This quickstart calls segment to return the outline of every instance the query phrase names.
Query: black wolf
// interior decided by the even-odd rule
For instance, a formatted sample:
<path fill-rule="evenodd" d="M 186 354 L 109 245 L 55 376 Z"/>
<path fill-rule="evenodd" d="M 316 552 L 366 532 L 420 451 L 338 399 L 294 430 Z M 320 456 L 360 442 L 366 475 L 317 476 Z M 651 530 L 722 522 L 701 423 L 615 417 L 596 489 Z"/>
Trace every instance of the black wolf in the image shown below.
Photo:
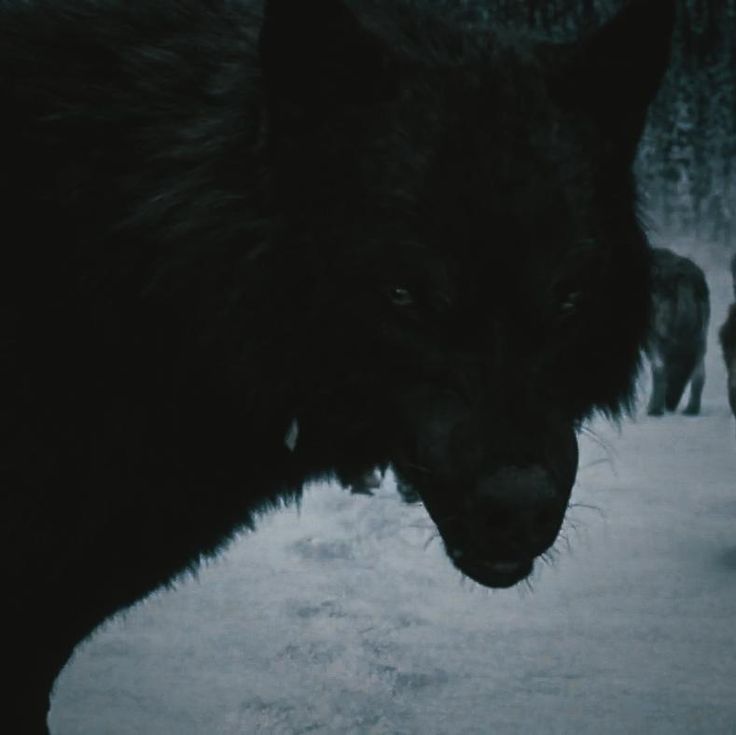
<path fill-rule="evenodd" d="M 700 410 L 702 392 L 705 380 L 705 358 L 710 311 L 709 291 L 703 271 L 691 260 L 662 247 L 652 250 L 652 324 L 646 347 L 646 353 L 650 361 L 653 385 L 647 413 L 657 416 L 676 410 L 687 384 L 690 383 L 690 395 L 684 414 L 697 415 Z"/>
<path fill-rule="evenodd" d="M 504 588 L 524 578 L 558 534 L 577 470 L 576 427 L 596 409 L 613 415 L 627 407 L 647 324 L 650 252 L 635 214 L 631 166 L 648 107 L 666 66 L 673 16 L 673 0 L 638 0 L 595 34 L 574 45 L 512 39 L 398 2 L 207 0 L 21 0 L 0 3 L 0 203 L 5 234 L 0 289 L 0 469 L 2 484 L 3 655 L 7 674 L 5 720 L 18 718 L 14 733 L 44 733 L 49 689 L 76 644 L 108 616 L 140 598 L 216 549 L 261 511 L 296 496 L 306 478 L 361 478 L 392 463 L 403 485 L 422 497 L 455 566 L 482 584 Z"/>

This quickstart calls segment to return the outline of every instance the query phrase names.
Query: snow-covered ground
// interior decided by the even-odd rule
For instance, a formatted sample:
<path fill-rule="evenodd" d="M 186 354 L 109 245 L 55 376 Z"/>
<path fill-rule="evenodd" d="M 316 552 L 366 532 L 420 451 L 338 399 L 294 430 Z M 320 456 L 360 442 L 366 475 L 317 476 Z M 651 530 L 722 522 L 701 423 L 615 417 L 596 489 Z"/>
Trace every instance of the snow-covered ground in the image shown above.
<path fill-rule="evenodd" d="M 582 439 L 581 467 L 566 525 L 551 562 L 539 565 L 530 583 L 505 591 L 486 591 L 453 570 L 422 507 L 402 505 L 389 480 L 374 498 L 351 496 L 331 486 L 308 490 L 302 505 L 264 517 L 256 533 L 241 536 L 226 553 L 199 572 L 111 621 L 81 647 L 58 681 L 51 716 L 53 735 L 295 735 L 299 733 L 394 735 L 497 735 L 736 734 L 736 435 L 725 397 L 725 376 L 715 338 L 731 295 L 726 255 L 685 246 L 707 269 L 714 303 L 703 416 L 693 418 L 674 415 L 656 420 L 641 413 L 619 429 L 599 420 Z"/>

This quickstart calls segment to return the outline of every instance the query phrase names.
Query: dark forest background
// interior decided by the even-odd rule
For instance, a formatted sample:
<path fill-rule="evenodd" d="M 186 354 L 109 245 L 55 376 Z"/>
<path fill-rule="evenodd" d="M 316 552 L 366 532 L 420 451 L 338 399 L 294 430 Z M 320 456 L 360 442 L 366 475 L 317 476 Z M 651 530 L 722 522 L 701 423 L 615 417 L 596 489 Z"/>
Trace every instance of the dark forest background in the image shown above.
<path fill-rule="evenodd" d="M 662 90 L 650 113 L 649 124 L 640 152 L 638 170 L 643 208 L 661 231 L 669 234 L 710 241 L 736 249 L 736 0 L 679 0 L 673 60 Z M 529 28 L 559 40 L 571 39 L 603 22 L 623 5 L 623 0 L 461 0 L 469 19 L 497 25 Z M 439 0 L 456 5 L 458 0 Z"/>

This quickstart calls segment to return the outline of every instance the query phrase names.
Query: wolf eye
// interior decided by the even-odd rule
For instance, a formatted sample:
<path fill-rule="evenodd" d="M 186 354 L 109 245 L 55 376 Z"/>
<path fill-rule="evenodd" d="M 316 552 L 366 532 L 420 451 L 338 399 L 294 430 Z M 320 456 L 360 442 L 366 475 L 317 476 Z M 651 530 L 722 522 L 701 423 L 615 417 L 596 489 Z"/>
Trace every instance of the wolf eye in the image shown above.
<path fill-rule="evenodd" d="M 411 293 L 408 289 L 401 287 L 392 287 L 389 292 L 391 300 L 395 305 L 404 307 L 409 306 L 414 304 L 414 299 Z"/>
<path fill-rule="evenodd" d="M 578 290 L 572 291 L 564 295 L 559 304 L 559 311 L 562 316 L 566 316 L 574 314 L 577 310 L 582 296 L 582 292 Z"/>

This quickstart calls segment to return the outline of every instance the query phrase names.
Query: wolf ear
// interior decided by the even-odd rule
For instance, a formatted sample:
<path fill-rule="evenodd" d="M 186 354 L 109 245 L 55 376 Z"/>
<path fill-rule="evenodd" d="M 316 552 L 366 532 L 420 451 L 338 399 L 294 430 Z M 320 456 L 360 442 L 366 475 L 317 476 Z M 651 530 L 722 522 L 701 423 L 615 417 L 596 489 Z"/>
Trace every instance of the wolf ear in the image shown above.
<path fill-rule="evenodd" d="M 559 86 L 567 105 L 581 109 L 595 120 L 616 143 L 633 155 L 644 125 L 647 108 L 657 92 L 668 64 L 675 16 L 675 0 L 631 0 L 627 6 L 609 22 L 581 42 L 567 48 L 568 55 L 558 78 Z"/>
<path fill-rule="evenodd" d="M 265 0 L 264 15 L 259 44 L 261 63 L 267 92 L 272 98 L 284 100 L 302 107 L 322 108 L 337 104 L 368 104 L 382 97 L 393 80 L 392 64 L 387 50 L 379 39 L 370 34 L 341 0 Z"/>

